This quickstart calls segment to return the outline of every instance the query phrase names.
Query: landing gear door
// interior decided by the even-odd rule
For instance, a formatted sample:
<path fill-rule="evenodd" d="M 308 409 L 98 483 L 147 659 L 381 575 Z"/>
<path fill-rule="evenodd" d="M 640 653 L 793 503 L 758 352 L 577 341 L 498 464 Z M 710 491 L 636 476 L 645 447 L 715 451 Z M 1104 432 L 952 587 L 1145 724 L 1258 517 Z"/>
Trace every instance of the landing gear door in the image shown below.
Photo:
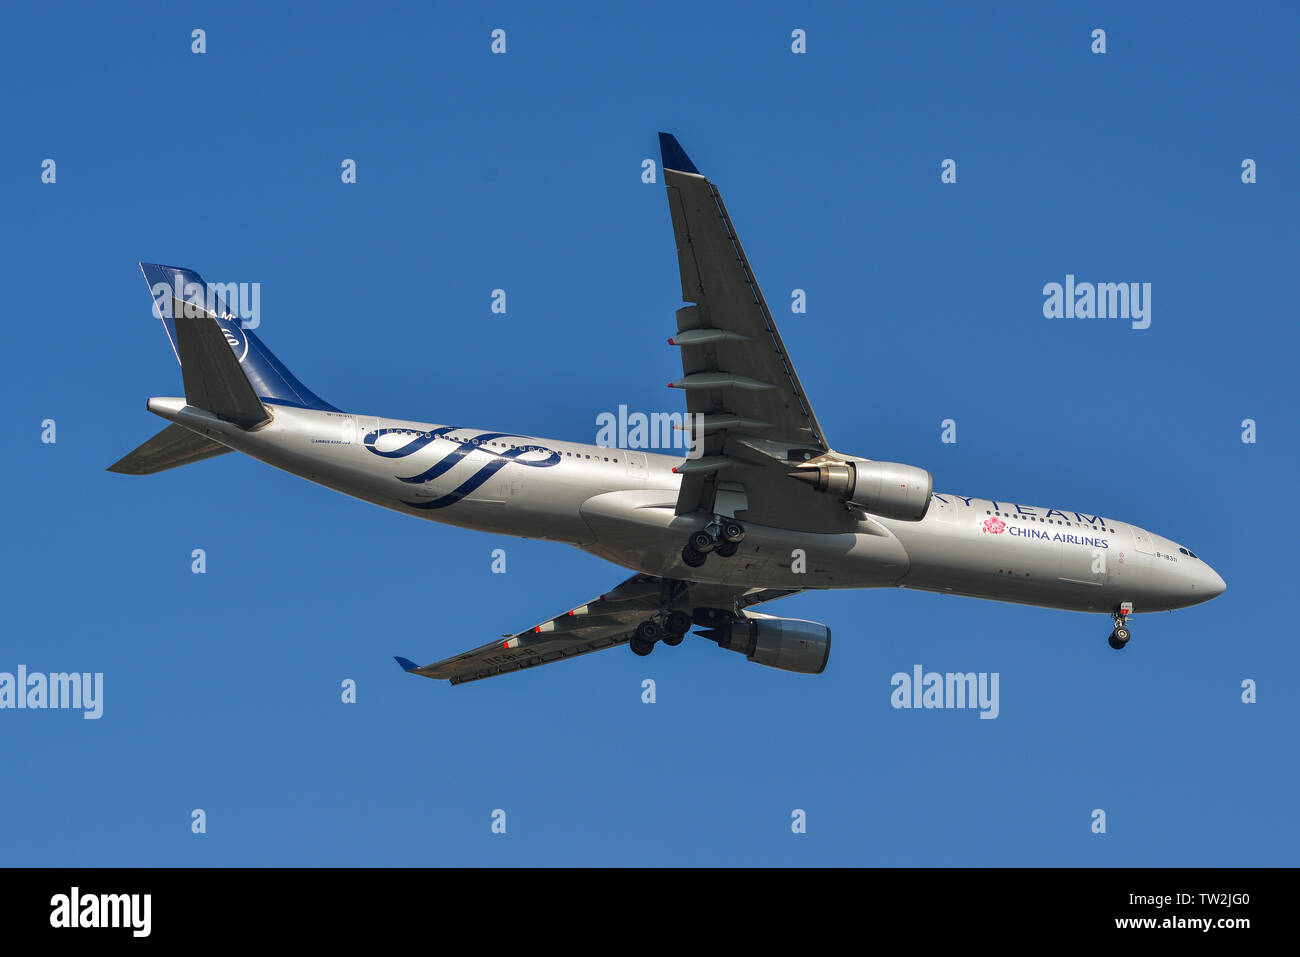
<path fill-rule="evenodd" d="M 713 508 L 715 515 L 731 518 L 736 518 L 748 508 L 747 494 L 743 484 L 734 482 L 719 482 L 715 494 Z"/>

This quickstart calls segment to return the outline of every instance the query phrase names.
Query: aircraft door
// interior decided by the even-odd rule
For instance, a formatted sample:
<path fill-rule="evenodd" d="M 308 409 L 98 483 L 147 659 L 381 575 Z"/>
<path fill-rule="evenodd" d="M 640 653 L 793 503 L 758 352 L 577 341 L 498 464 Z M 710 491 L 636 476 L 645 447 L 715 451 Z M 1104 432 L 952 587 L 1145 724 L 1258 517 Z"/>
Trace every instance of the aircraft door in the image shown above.
<path fill-rule="evenodd" d="M 1153 542 L 1149 534 L 1145 531 L 1132 525 L 1132 530 L 1135 541 L 1136 551 L 1151 555 L 1155 555 L 1155 550 Z"/>
<path fill-rule="evenodd" d="M 627 478 L 638 480 L 644 480 L 648 478 L 648 471 L 647 458 L 644 452 L 624 450 L 627 461 Z"/>
<path fill-rule="evenodd" d="M 957 502 L 950 497 L 946 498 L 933 494 L 927 515 L 932 515 L 937 522 L 956 523 L 959 517 Z"/>

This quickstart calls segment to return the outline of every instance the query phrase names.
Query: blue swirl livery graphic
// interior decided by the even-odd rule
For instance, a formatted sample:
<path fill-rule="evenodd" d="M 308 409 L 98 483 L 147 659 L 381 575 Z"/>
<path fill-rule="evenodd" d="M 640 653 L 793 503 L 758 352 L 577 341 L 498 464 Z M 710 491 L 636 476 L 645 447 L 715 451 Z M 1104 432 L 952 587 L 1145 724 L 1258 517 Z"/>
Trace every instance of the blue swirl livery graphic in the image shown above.
<path fill-rule="evenodd" d="M 442 508 L 456 503 L 480 487 L 508 463 L 535 468 L 547 468 L 559 464 L 561 456 L 551 449 L 534 445 L 522 445 L 499 451 L 488 446 L 489 441 L 504 438 L 524 438 L 510 433 L 484 432 L 462 441 L 450 440 L 454 447 L 418 474 L 407 476 L 395 475 L 400 481 L 415 485 L 434 480 L 449 471 L 466 458 L 475 454 L 487 457 L 475 473 L 445 495 L 426 501 L 402 501 L 410 507 L 428 510 Z M 423 432 L 406 429 L 377 429 L 366 434 L 363 441 L 367 450 L 378 456 L 393 459 L 404 458 L 419 452 L 439 439 L 445 439 L 449 433 L 464 430 L 455 426 L 446 426 Z M 410 442 L 385 452 L 375 447 L 379 438 L 389 434 L 411 436 Z M 520 458 L 529 453 L 545 453 L 545 459 L 528 459 Z"/>

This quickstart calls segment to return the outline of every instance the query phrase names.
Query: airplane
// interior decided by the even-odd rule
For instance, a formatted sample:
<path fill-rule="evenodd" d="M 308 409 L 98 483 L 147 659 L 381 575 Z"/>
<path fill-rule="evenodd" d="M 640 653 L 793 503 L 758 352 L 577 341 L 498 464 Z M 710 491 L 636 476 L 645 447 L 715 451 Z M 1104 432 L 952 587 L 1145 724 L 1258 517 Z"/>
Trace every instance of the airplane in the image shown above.
<path fill-rule="evenodd" d="M 691 441 L 687 458 L 452 425 L 406 421 L 342 412 L 306 388 L 231 311 L 221 295 L 190 269 L 140 264 L 182 371 L 185 397 L 150 397 L 146 409 L 172 423 L 108 469 L 123 474 L 150 474 L 236 451 L 344 494 L 411 516 L 485 532 L 567 543 L 634 572 L 615 587 L 534 626 L 425 666 L 398 656 L 405 672 L 458 684 L 531 668 L 623 644 L 642 657 L 660 643 L 676 647 L 691 631 L 756 663 L 794 673 L 821 674 L 829 658 L 832 631 L 822 623 L 755 612 L 753 607 L 807 590 L 897 587 L 1111 616 L 1110 647 L 1127 646 L 1132 614 L 1179 609 L 1210 600 L 1226 590 L 1223 579 L 1190 549 L 1143 528 L 1096 514 L 934 492 L 932 476 L 925 468 L 844 454 L 832 448 L 812 408 L 716 186 L 701 174 L 672 134 L 660 133 L 662 167 L 679 264 L 682 302 L 669 343 L 680 351 L 683 374 L 669 385 L 685 394 Z"/>

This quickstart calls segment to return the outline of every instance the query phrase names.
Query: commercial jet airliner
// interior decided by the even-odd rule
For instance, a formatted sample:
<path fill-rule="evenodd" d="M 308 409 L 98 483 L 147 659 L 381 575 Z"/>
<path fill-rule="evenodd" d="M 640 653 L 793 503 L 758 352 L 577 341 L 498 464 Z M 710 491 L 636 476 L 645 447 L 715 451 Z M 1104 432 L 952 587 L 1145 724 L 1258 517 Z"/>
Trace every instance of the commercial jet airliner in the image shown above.
<path fill-rule="evenodd" d="M 1186 547 L 1132 524 L 1082 511 L 934 492 L 926 469 L 836 452 L 829 444 L 767 306 L 717 188 L 699 172 L 673 136 L 660 133 L 662 164 L 683 292 L 671 344 L 681 353 L 682 376 L 670 385 L 685 394 L 693 453 L 685 458 L 452 425 L 393 420 L 340 411 L 309 390 L 247 329 L 197 273 L 174 267 L 140 264 L 182 370 L 185 398 L 151 398 L 146 408 L 172 424 L 115 464 L 110 471 L 148 475 L 234 450 L 350 496 L 413 516 L 486 532 L 568 543 L 633 571 L 619 585 L 545 622 L 426 666 L 396 658 L 408 672 L 460 684 L 627 644 L 636 655 L 649 655 L 658 642 L 675 647 L 691 631 L 764 666 L 819 675 L 829 658 L 831 632 L 825 624 L 753 612 L 753 606 L 809 589 L 899 587 L 1112 616 L 1111 647 L 1121 650 L 1130 639 L 1129 615 L 1182 608 L 1212 599 L 1226 590 L 1221 576 Z"/>

